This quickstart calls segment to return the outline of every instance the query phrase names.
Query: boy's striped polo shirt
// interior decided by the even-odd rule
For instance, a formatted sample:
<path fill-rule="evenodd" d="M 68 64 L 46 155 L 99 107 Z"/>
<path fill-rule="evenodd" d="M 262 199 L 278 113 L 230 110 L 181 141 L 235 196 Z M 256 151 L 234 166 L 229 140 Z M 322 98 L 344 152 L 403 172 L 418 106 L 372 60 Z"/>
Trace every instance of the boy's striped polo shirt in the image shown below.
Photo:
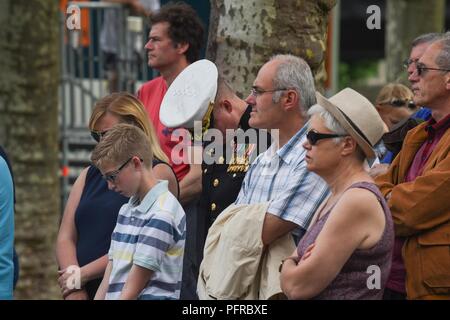
<path fill-rule="evenodd" d="M 185 240 L 185 214 L 177 199 L 168 191 L 168 181 L 161 181 L 148 192 L 140 204 L 136 196 L 132 197 L 127 204 L 123 205 L 119 213 L 118 220 L 112 236 L 111 246 L 108 255 L 112 263 L 112 267 L 106 299 L 118 299 L 133 264 L 153 270 L 154 274 L 137 299 L 178 299 L 180 292 Z"/>

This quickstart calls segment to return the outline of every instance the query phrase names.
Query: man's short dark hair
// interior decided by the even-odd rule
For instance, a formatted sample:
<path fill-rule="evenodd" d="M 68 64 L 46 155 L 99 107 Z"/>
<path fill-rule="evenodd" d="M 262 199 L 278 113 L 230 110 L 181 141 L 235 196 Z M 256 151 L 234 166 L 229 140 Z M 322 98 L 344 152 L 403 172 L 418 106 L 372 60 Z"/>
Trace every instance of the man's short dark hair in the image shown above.
<path fill-rule="evenodd" d="M 159 23 L 168 22 L 169 24 L 168 34 L 171 40 L 176 44 L 188 43 L 189 47 L 186 53 L 186 57 L 189 63 L 195 62 L 199 59 L 204 37 L 204 27 L 199 17 L 193 8 L 188 4 L 181 2 L 169 3 L 161 7 L 161 9 L 149 18 L 150 25 Z"/>

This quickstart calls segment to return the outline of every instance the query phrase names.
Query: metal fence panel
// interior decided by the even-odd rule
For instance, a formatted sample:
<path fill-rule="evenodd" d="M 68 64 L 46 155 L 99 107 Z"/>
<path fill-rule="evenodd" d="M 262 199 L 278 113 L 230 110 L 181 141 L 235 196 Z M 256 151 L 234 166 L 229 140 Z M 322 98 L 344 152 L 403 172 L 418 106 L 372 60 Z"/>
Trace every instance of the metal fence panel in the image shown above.
<path fill-rule="evenodd" d="M 60 106 L 60 155 L 62 167 L 61 175 L 62 197 L 62 205 L 64 206 L 72 185 L 83 168 L 89 165 L 89 155 L 96 143 L 90 136 L 87 126 L 94 105 L 97 100 L 110 92 L 106 69 L 108 62 L 100 44 L 101 34 L 105 27 L 105 20 L 109 17 L 115 17 L 114 37 L 116 37 L 117 89 L 113 91 L 126 91 L 134 93 L 142 83 L 150 79 L 154 74 L 148 67 L 144 46 L 148 32 L 148 27 L 143 17 L 132 17 L 123 5 L 103 2 L 69 2 L 68 6 L 75 5 L 80 9 L 81 14 L 88 14 L 88 30 L 68 30 L 66 23 L 66 16 L 62 13 L 60 22 L 61 60 Z"/>

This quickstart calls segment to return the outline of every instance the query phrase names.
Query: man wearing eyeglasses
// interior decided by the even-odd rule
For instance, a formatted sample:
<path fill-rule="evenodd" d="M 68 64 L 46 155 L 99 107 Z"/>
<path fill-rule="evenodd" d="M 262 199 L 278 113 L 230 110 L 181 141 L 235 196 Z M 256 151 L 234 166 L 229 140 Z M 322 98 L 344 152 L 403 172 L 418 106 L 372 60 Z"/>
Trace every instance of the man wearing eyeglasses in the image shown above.
<path fill-rule="evenodd" d="M 432 112 L 432 118 L 409 131 L 404 141 L 402 149 L 393 162 L 388 172 L 376 180 L 389 205 L 394 219 L 396 236 L 404 237 L 403 258 L 406 271 L 406 291 L 408 299 L 450 299 L 450 203 L 447 198 L 450 193 L 450 45 L 450 37 L 444 37 L 430 45 L 416 63 L 408 71 L 414 97 L 414 102 L 418 105 L 426 105 Z"/>
<path fill-rule="evenodd" d="M 409 75 L 413 73 L 416 67 L 416 64 L 429 46 L 435 41 L 441 39 L 443 35 L 440 33 L 428 33 L 419 36 L 412 41 L 411 46 L 410 56 L 403 61 L 403 66 Z M 396 132 L 388 134 L 383 140 L 392 142 L 392 140 L 402 142 L 404 138 L 404 134 L 408 131 L 411 126 L 415 126 L 419 122 L 423 120 L 428 120 L 431 116 L 431 111 L 425 106 L 416 106 L 421 108 L 411 116 L 403 125 L 394 127 Z M 383 159 L 381 159 L 381 164 L 376 164 L 371 168 L 370 173 L 372 177 L 376 177 L 387 172 L 388 166 L 398 153 L 397 147 L 395 151 L 387 151 Z M 404 276 L 398 276 L 398 278 L 393 286 L 395 292 L 394 294 L 398 299 L 406 295 L 403 284 L 404 282 Z M 399 256 L 398 258 L 394 258 L 394 262 L 393 270 L 397 269 L 396 264 L 400 265 L 399 269 L 402 269 L 401 254 L 397 245 L 394 256 Z M 388 288 L 387 293 L 391 290 L 391 285 L 389 281 L 387 287 Z M 405 272 L 398 271 L 400 272 L 393 271 L 393 274 L 401 274 Z M 401 131 L 401 134 L 396 133 Z M 397 260 L 398 263 L 394 263 Z"/>
<path fill-rule="evenodd" d="M 306 112 L 312 105 L 316 103 L 314 81 L 310 68 L 303 59 L 290 55 L 276 55 L 259 70 L 250 94 L 245 101 L 252 107 L 249 123 L 251 127 L 269 130 L 274 141 L 269 149 L 263 153 L 254 161 L 246 175 L 241 189 L 235 204 L 250 204 L 266 202 L 270 202 L 264 221 L 261 238 L 264 245 L 269 245 L 279 238 L 291 232 L 294 238 L 298 241 L 308 226 L 315 211 L 328 192 L 325 182 L 317 175 L 306 170 L 305 159 L 305 151 L 302 147 L 302 143 L 306 140 L 307 129 L 305 125 L 307 119 Z"/>
<path fill-rule="evenodd" d="M 418 37 L 412 41 L 411 48 L 410 57 L 404 61 L 403 65 L 407 71 L 409 77 L 415 70 L 416 64 L 420 58 L 426 50 L 433 42 L 438 40 L 442 38 L 442 33 L 427 33 L 429 34 L 424 34 Z M 422 108 L 412 117 L 419 119 L 427 120 L 431 117 L 431 113 L 429 109 L 421 105 Z"/>

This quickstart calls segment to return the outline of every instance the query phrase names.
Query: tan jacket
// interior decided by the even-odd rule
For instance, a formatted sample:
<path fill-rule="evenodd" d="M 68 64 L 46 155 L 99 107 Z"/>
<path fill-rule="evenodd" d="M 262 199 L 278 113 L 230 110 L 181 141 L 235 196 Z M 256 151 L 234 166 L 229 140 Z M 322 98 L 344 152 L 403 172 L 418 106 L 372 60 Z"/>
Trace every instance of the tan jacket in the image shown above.
<path fill-rule="evenodd" d="M 392 213 L 397 236 L 407 237 L 403 250 L 403 257 L 407 273 L 406 283 L 407 295 L 409 299 L 425 299 L 431 296 L 441 295 L 450 297 L 450 140 L 450 130 L 446 131 L 426 163 L 422 174 L 414 181 L 405 183 L 404 179 L 415 155 L 427 137 L 425 129 L 427 124 L 423 123 L 410 131 L 406 137 L 401 151 L 392 163 L 388 172 L 377 178 L 376 182 L 384 196 L 391 192 L 391 197 L 388 203 Z"/>
<path fill-rule="evenodd" d="M 242 205 L 231 205 L 221 213 L 209 230 L 204 249 L 204 257 L 200 267 L 197 288 L 199 299 L 244 299 L 248 300 L 261 299 L 268 299 L 281 293 L 279 274 L 278 270 L 281 260 L 290 255 L 295 249 L 295 245 L 291 235 L 289 234 L 277 240 L 265 250 L 261 238 L 262 229 L 265 216 L 269 203 Z"/>

